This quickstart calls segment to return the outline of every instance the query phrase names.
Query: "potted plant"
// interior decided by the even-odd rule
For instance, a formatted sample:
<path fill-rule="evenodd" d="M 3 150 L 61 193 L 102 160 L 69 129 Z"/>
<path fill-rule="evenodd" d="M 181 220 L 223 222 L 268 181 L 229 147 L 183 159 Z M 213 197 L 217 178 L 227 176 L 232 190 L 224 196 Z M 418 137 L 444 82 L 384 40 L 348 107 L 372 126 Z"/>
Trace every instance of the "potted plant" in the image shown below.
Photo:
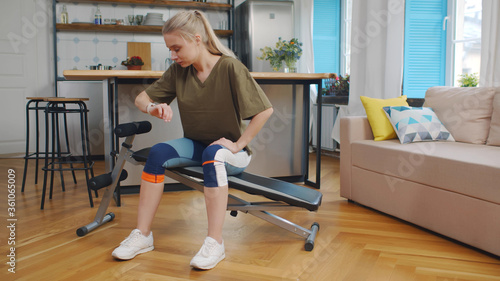
<path fill-rule="evenodd" d="M 464 74 L 459 75 L 458 83 L 460 84 L 460 87 L 477 87 L 477 86 L 479 82 L 479 78 L 477 75 L 477 73 L 469 74 L 466 73 Z"/>
<path fill-rule="evenodd" d="M 284 61 L 285 65 L 284 72 L 297 72 L 296 62 L 301 58 L 302 52 L 302 44 L 297 38 L 293 38 L 289 41 L 283 40 L 279 37 L 274 49 L 268 46 L 261 48 L 262 56 L 256 58 L 262 60 L 268 60 L 270 63 L 274 71 L 280 71 Z"/>
<path fill-rule="evenodd" d="M 350 77 L 348 74 L 343 77 L 344 76 L 340 75 L 333 79 L 328 79 L 325 83 L 325 87 L 323 90 L 323 95 L 340 96 L 348 96 L 349 94 L 350 81 Z"/>
<path fill-rule="evenodd" d="M 335 78 L 327 79 L 325 82 L 325 86 L 322 91 L 323 98 L 323 102 L 327 103 L 338 104 L 347 104 L 349 94 L 350 82 L 350 77 L 348 74 L 344 76 L 340 75 Z"/>
<path fill-rule="evenodd" d="M 144 63 L 140 56 L 133 56 L 131 57 L 127 57 L 127 59 L 126 60 L 121 62 L 122 65 L 126 66 L 128 70 L 141 70 L 142 66 Z"/>

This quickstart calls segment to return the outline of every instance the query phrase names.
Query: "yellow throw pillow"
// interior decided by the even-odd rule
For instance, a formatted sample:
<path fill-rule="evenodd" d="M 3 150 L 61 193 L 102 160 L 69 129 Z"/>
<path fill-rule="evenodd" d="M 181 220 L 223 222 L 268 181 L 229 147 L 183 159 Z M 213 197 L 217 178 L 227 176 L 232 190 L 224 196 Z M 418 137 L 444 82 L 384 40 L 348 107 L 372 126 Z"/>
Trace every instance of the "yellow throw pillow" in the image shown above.
<path fill-rule="evenodd" d="M 381 99 L 371 98 L 364 96 L 360 97 L 362 103 L 365 109 L 367 116 L 369 122 L 374 136 L 374 140 L 377 141 L 392 139 L 397 138 L 397 135 L 392 126 L 383 109 L 384 106 L 408 106 L 407 99 L 407 95 L 402 96 L 397 98 L 387 99 Z"/>

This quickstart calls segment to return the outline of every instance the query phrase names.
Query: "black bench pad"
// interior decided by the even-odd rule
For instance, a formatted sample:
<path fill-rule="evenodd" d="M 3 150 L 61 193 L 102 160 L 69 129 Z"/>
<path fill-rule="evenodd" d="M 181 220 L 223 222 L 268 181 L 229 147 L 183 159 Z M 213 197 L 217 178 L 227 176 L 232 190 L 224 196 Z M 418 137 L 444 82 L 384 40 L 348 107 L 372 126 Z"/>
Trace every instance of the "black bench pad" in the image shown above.
<path fill-rule="evenodd" d="M 271 178 L 265 177 L 244 172 L 238 175 L 228 177 L 229 187 L 240 190 L 253 195 L 260 195 L 275 201 L 281 201 L 291 205 L 304 208 L 311 211 L 316 211 L 320 206 L 322 197 L 322 193 L 316 190 Z M 203 172 L 202 167 L 184 167 L 172 169 L 173 170 L 183 174 L 201 179 L 203 179 Z M 132 156 L 136 161 L 145 162 L 149 153 L 149 148 L 148 148 L 135 152 Z"/>

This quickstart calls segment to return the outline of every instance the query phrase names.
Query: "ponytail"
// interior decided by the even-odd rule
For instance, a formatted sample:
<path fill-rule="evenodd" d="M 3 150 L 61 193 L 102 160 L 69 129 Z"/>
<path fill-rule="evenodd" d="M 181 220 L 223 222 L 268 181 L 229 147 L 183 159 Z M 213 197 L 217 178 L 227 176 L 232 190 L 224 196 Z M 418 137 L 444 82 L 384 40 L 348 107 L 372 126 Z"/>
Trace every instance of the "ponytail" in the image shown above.
<path fill-rule="evenodd" d="M 166 21 L 162 30 L 162 34 L 165 34 L 175 32 L 179 32 L 180 36 L 187 40 L 194 40 L 196 34 L 200 35 L 205 46 L 210 53 L 216 55 L 221 55 L 223 54 L 235 58 L 237 58 L 232 51 L 221 43 L 219 39 L 214 32 L 204 13 L 197 10 L 191 11 L 183 11 L 178 13 Z"/>

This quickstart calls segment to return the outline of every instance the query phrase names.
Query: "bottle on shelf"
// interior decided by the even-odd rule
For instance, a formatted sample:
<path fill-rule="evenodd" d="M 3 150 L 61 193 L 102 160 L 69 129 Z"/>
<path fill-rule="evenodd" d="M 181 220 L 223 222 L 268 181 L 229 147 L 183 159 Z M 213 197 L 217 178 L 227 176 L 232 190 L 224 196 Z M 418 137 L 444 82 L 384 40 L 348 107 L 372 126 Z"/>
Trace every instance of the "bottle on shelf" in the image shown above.
<path fill-rule="evenodd" d="M 61 17 L 61 23 L 63 24 L 67 24 L 68 22 L 68 14 L 67 10 L 66 5 L 64 5 L 62 6 Z"/>
<path fill-rule="evenodd" d="M 102 25 L 102 14 L 101 14 L 99 6 L 97 6 L 97 8 L 96 12 L 94 16 L 94 24 L 98 25 Z"/>

